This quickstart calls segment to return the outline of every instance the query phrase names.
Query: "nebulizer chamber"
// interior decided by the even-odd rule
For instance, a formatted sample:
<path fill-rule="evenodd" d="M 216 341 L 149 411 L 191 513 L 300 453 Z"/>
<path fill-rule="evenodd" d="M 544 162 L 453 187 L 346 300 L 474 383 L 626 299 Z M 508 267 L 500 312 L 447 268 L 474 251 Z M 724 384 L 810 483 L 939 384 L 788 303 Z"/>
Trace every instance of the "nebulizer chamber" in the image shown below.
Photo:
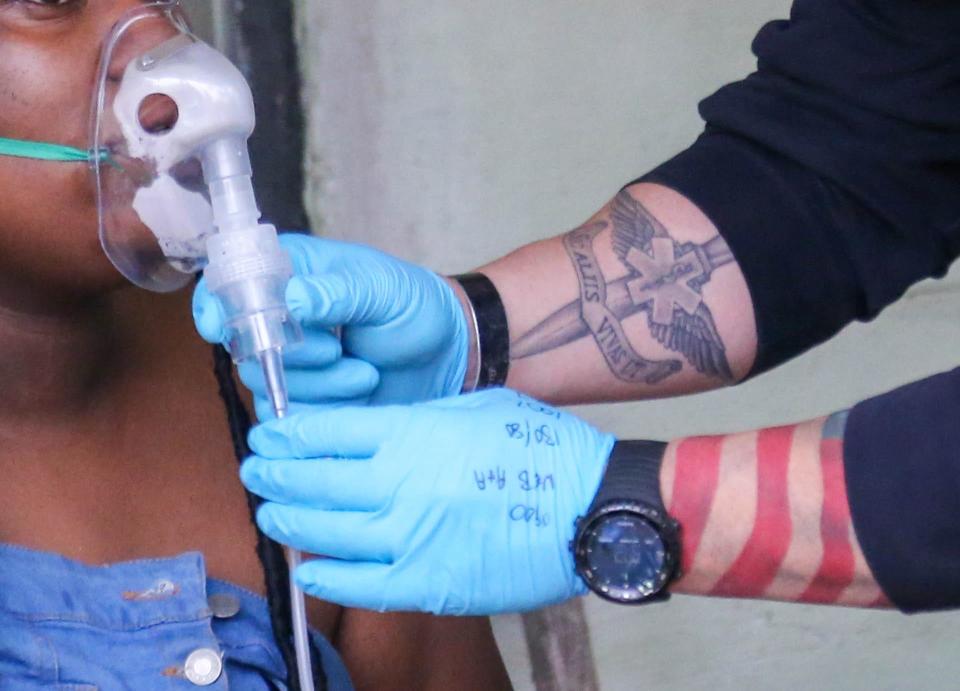
<path fill-rule="evenodd" d="M 136 285 L 159 292 L 180 289 L 202 268 L 210 291 L 219 298 L 224 310 L 228 347 L 235 362 L 255 359 L 260 362 L 277 416 L 286 414 L 287 398 L 282 366 L 282 351 L 301 337 L 298 326 L 288 313 L 284 296 L 292 268 L 289 257 L 281 250 L 275 227 L 262 223 L 254 192 L 247 142 L 255 126 L 253 98 L 245 78 L 225 56 L 192 35 L 182 17 L 176 0 L 158 0 L 127 13 L 112 30 L 103 52 L 93 110 L 92 143 L 96 171 L 101 245 L 118 269 Z M 291 578 L 300 555 L 289 549 L 294 629 L 301 689 L 313 689 L 303 595 Z"/>

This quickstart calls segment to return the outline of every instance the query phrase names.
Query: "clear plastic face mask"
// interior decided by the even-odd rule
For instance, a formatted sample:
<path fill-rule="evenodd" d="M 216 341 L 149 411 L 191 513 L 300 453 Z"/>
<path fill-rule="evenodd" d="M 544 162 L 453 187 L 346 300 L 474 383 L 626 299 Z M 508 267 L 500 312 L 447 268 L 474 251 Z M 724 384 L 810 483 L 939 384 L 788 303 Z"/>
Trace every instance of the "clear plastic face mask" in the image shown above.
<path fill-rule="evenodd" d="M 103 48 L 92 109 L 91 148 L 96 181 L 100 239 L 106 255 L 126 278 L 141 287 L 162 293 L 183 287 L 206 264 L 206 238 L 215 232 L 213 212 L 199 157 L 208 141 L 226 133 L 246 140 L 254 129 L 253 99 L 244 78 L 227 58 L 192 35 L 177 0 L 161 0 L 141 6 L 123 16 L 112 29 Z"/>

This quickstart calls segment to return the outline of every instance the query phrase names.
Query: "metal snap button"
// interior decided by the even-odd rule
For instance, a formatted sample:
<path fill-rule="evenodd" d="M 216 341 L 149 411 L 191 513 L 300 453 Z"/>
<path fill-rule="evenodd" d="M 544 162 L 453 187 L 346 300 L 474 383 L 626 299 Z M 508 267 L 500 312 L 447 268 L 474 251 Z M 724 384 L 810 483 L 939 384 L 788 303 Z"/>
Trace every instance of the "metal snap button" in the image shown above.
<path fill-rule="evenodd" d="M 192 652 L 187 658 L 184 664 L 184 674 L 189 681 L 198 686 L 208 686 L 216 682 L 222 673 L 223 665 L 220 655 L 214 650 L 207 648 L 201 648 Z"/>
<path fill-rule="evenodd" d="M 224 593 L 210 595 L 208 598 L 208 605 L 212 613 L 215 618 L 224 619 L 235 616 L 240 610 L 240 599 L 233 595 Z"/>

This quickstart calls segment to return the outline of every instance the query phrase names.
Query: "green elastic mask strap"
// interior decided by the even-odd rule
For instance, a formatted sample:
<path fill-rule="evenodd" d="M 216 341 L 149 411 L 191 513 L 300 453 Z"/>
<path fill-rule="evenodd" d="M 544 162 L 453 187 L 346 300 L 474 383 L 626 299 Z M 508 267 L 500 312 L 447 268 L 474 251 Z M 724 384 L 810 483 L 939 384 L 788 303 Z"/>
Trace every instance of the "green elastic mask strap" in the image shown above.
<path fill-rule="evenodd" d="M 90 162 L 94 156 L 91 151 L 50 143 L 0 138 L 0 155 L 39 160 L 62 162 Z M 106 150 L 102 150 L 97 157 L 102 161 L 109 161 L 109 155 Z"/>

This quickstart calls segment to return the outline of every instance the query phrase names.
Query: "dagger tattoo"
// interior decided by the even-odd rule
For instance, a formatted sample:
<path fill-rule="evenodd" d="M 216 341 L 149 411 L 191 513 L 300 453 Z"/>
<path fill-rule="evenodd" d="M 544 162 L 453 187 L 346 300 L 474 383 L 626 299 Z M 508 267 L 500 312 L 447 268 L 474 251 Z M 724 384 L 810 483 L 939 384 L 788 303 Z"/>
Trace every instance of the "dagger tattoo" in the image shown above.
<path fill-rule="evenodd" d="M 611 224 L 605 221 L 589 223 L 564 236 L 564 245 L 576 272 L 580 290 L 580 298 L 559 309 L 511 344 L 511 359 L 521 359 L 545 352 L 592 335 L 612 373 L 619 379 L 632 383 L 656 384 L 682 369 L 682 361 L 677 359 L 651 360 L 636 352 L 626 335 L 621 321 L 635 314 L 645 312 L 651 335 L 667 349 L 680 354 L 699 372 L 729 382 L 734 380 L 723 345 L 710 311 L 703 301 L 702 289 L 710 280 L 715 270 L 735 260 L 724 239 L 718 236 L 703 244 L 675 242 L 661 223 L 639 202 L 624 190 L 613 201 L 611 211 L 612 241 L 615 254 L 629 272 L 628 276 L 606 283 L 593 249 L 594 239 Z"/>

